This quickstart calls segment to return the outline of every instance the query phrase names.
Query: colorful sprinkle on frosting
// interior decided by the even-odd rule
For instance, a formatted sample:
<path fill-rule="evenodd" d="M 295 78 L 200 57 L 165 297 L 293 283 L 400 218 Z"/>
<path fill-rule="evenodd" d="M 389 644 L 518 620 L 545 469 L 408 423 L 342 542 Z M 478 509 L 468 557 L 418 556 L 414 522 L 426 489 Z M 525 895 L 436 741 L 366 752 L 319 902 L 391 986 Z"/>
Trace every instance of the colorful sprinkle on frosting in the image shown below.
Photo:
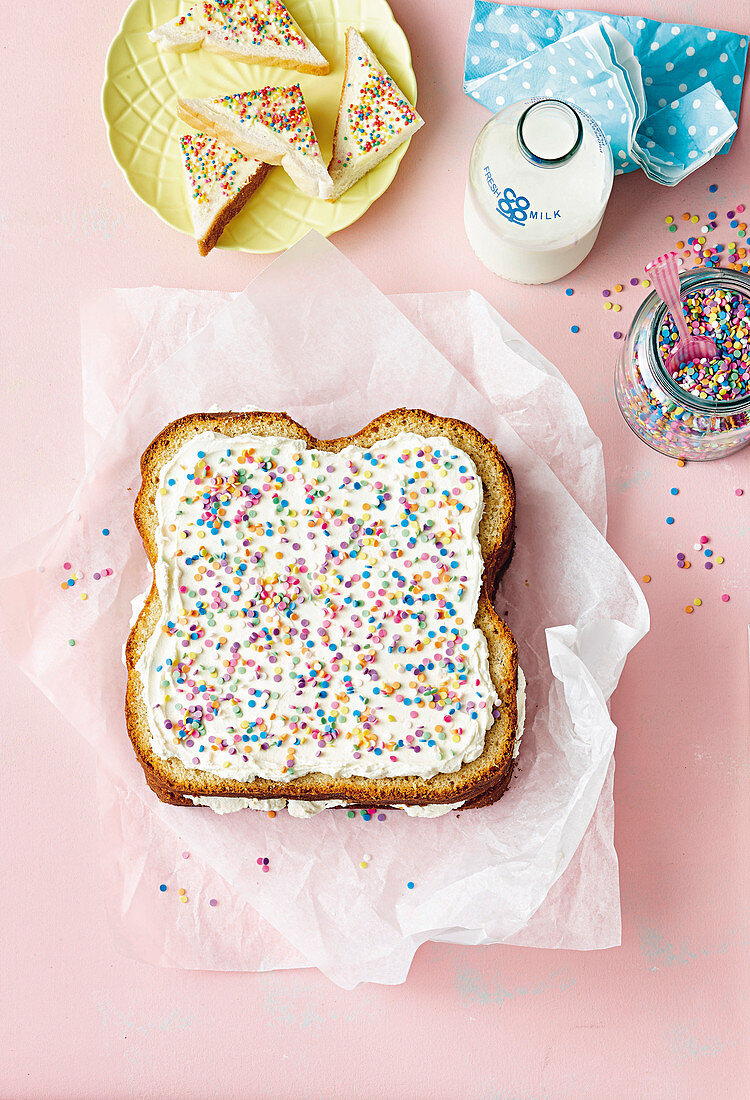
<path fill-rule="evenodd" d="M 192 200 L 199 204 L 209 202 L 217 190 L 226 199 L 232 198 L 248 180 L 248 169 L 256 168 L 258 162 L 251 160 L 238 150 L 203 134 L 185 134 L 180 140 Z"/>
<path fill-rule="evenodd" d="M 240 47 L 249 44 L 255 46 L 270 43 L 279 47 L 283 46 L 298 49 L 307 49 L 307 43 L 284 6 L 279 0 L 206 0 L 189 8 L 190 9 L 167 26 L 193 34 L 202 32 L 205 37 L 213 37 Z"/>
<path fill-rule="evenodd" d="M 244 779 L 259 775 L 282 780 L 318 771 L 333 775 L 411 775 L 453 771 L 480 754 L 497 700 L 489 673 L 486 639 L 473 624 L 483 565 L 476 533 L 482 508 L 482 484 L 470 459 L 445 439 L 401 435 L 366 448 L 348 447 L 338 453 L 304 449 L 300 441 L 249 436 L 227 437 L 209 433 L 190 442 L 163 468 L 158 492 L 161 629 L 154 631 L 139 664 L 156 752 L 182 759 L 186 766 Z"/>
<path fill-rule="evenodd" d="M 265 87 L 256 91 L 249 91 L 223 96 L 212 101 L 216 107 L 227 109 L 242 122 L 251 122 L 256 119 L 270 130 L 288 141 L 298 152 L 320 158 L 321 154 L 299 83 L 286 87 Z"/>
<path fill-rule="evenodd" d="M 388 74 L 361 51 L 356 58 L 356 65 L 347 82 L 345 94 L 349 93 L 352 97 L 347 109 L 348 134 L 342 135 L 344 143 L 352 138 L 362 155 L 383 147 L 417 120 L 417 113 Z M 349 150 L 337 159 L 343 166 L 351 161 L 354 151 Z"/>

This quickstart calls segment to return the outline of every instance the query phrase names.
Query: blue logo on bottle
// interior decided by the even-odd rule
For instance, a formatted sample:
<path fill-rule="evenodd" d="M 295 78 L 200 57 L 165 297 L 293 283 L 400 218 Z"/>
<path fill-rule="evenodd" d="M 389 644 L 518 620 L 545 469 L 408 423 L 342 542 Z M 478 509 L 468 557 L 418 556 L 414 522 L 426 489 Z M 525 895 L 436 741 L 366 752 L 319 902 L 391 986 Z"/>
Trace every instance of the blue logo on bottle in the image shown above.
<path fill-rule="evenodd" d="M 496 209 L 499 214 L 515 224 L 523 225 L 527 218 L 527 213 L 531 205 L 530 200 L 525 196 L 519 195 L 510 187 L 506 187 L 502 194 L 498 200 Z"/>
<path fill-rule="evenodd" d="M 503 189 L 493 179 L 489 166 L 484 166 L 484 173 L 487 185 L 492 194 L 497 197 L 496 212 L 513 224 L 523 227 L 530 221 L 552 221 L 561 219 L 560 209 L 549 209 L 545 210 L 532 208 L 530 199 L 524 195 L 519 194 L 510 186 Z"/>

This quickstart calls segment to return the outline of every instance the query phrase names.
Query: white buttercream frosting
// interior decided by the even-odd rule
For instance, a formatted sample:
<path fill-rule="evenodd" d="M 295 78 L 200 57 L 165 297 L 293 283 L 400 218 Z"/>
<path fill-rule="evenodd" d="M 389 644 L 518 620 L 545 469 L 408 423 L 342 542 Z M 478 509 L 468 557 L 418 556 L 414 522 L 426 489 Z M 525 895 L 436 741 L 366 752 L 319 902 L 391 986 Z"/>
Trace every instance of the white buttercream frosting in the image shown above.
<path fill-rule="evenodd" d="M 185 135 L 180 139 L 189 207 L 196 237 L 200 240 L 209 232 L 219 214 L 258 173 L 265 170 L 259 161 L 247 157 L 238 150 L 202 133 Z"/>
<path fill-rule="evenodd" d="M 269 57 L 316 66 L 326 66 L 325 59 L 292 19 L 285 6 L 277 0 L 199 0 L 174 19 L 149 31 L 149 38 L 163 50 L 179 52 L 203 48 L 237 58 L 250 60 Z"/>
<path fill-rule="evenodd" d="M 334 184 L 335 199 L 421 127 L 423 121 L 355 28 L 347 30 L 347 67 L 335 135 L 335 142 L 329 171 Z"/>
<path fill-rule="evenodd" d="M 195 805 L 209 808 L 219 815 L 233 813 L 245 809 L 249 809 L 257 811 L 281 811 L 287 806 L 287 799 L 271 799 L 267 800 L 239 797 L 194 796 L 186 795 L 185 797 Z"/>
<path fill-rule="evenodd" d="M 446 439 L 403 434 L 366 447 L 349 446 L 337 453 L 309 449 L 299 440 L 206 432 L 192 438 L 161 469 L 157 497 L 155 580 L 163 612 L 138 661 L 154 754 L 180 760 L 186 767 L 243 782 L 261 777 L 284 782 L 316 771 L 335 777 L 431 776 L 453 772 L 480 755 L 498 701 L 490 676 L 486 638 L 473 624 L 484 567 L 477 532 L 482 510 L 482 485 L 471 459 Z"/>
<path fill-rule="evenodd" d="M 516 760 L 520 752 L 521 741 L 524 732 L 526 704 L 526 686 L 527 682 L 524 674 L 520 666 L 517 667 L 517 730 L 514 744 L 513 757 Z"/>
<path fill-rule="evenodd" d="M 209 807 L 219 814 L 233 813 L 245 809 L 261 811 L 278 811 L 286 807 L 290 816 L 301 819 L 308 818 L 330 808 L 338 808 L 348 806 L 346 802 L 339 800 L 313 801 L 276 799 L 272 800 L 227 797 L 187 796 L 194 805 Z M 411 806 L 397 805 L 391 808 L 405 810 L 410 817 L 436 818 L 444 815 L 452 810 L 460 808 L 464 803 L 459 802 L 454 804 L 437 804 L 422 806 Z"/>
<path fill-rule="evenodd" d="M 327 801 L 287 801 L 283 799 L 265 800 L 246 798 L 195 796 L 187 796 L 193 804 L 208 807 L 220 814 L 235 812 L 244 809 L 250 809 L 264 811 L 272 810 L 277 811 L 287 807 L 291 816 L 299 818 L 309 817 L 329 808 L 347 806 L 345 802 L 337 800 Z M 404 810 L 409 817 L 438 818 L 465 805 L 463 800 L 452 804 L 432 804 L 421 806 L 408 806 L 396 803 L 392 808 Z M 525 676 L 519 665 L 517 672 L 518 676 L 517 696 L 517 730 L 512 758 L 518 758 L 525 722 L 526 684 Z M 138 599 L 142 602 L 145 597 L 138 597 L 133 602 L 134 608 Z"/>

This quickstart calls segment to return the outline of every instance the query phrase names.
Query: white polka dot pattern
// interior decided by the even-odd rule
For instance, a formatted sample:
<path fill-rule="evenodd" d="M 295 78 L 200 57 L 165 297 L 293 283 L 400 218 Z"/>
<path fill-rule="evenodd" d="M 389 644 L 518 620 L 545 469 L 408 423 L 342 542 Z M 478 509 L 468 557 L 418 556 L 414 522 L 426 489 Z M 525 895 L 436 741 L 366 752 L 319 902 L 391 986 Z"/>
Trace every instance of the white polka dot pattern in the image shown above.
<path fill-rule="evenodd" d="M 619 174 L 641 167 L 652 179 L 672 185 L 719 153 L 728 151 L 736 129 L 748 46 L 748 36 L 708 28 L 569 9 L 549 10 L 475 0 L 467 45 L 464 90 L 492 111 L 532 95 L 554 96 L 581 107 L 597 121 L 609 138 Z"/>

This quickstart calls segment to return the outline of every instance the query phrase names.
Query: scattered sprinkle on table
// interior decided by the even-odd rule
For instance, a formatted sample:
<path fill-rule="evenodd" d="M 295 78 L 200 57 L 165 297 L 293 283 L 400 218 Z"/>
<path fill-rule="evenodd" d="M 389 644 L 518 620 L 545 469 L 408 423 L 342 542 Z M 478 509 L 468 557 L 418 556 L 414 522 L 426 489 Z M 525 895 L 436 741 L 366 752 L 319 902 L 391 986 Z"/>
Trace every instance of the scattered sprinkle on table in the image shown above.
<path fill-rule="evenodd" d="M 212 899 L 209 899 L 209 904 L 211 907 L 215 907 L 219 904 L 218 903 L 217 899 L 214 898 L 210 898 Z"/>
<path fill-rule="evenodd" d="M 735 495 L 738 496 L 742 496 L 743 494 L 743 489 L 739 488 L 735 489 Z"/>
<path fill-rule="evenodd" d="M 572 296 L 574 292 L 573 288 L 567 288 L 565 292 L 567 297 L 568 296 Z"/>
<path fill-rule="evenodd" d="M 103 536 L 107 536 L 110 534 L 110 530 L 107 528 L 103 528 L 102 530 L 102 534 Z"/>
<path fill-rule="evenodd" d="M 692 614 L 694 610 L 693 606 L 689 605 L 688 604 L 685 608 L 685 612 L 688 614 Z"/>
<path fill-rule="evenodd" d="M 608 299 L 611 295 L 611 291 L 609 289 L 606 289 L 602 290 L 602 296 Z"/>
<path fill-rule="evenodd" d="M 651 579 L 651 575 L 646 574 L 642 576 L 642 581 L 645 583 L 650 583 Z"/>
<path fill-rule="evenodd" d="M 270 872 L 269 857 L 257 857 L 257 864 L 260 865 L 263 872 Z"/>
<path fill-rule="evenodd" d="M 620 331 L 618 330 L 613 333 L 613 338 L 616 340 L 620 340 L 624 334 Z"/>
<path fill-rule="evenodd" d="M 68 641 L 68 645 L 72 647 L 76 645 L 75 639 L 71 638 Z"/>
<path fill-rule="evenodd" d="M 670 490 L 671 495 L 675 496 L 679 494 L 679 489 L 676 487 L 672 487 Z"/>
<path fill-rule="evenodd" d="M 163 883 L 159 885 L 159 888 L 160 892 L 166 892 L 167 890 L 167 885 Z"/>
<path fill-rule="evenodd" d="M 188 851 L 183 851 L 182 854 L 183 859 L 187 859 L 190 858 L 190 852 Z"/>
<path fill-rule="evenodd" d="M 672 525 L 676 522 L 675 521 L 674 517 L 671 516 L 667 516 L 669 517 L 666 517 L 666 522 L 668 525 Z"/>
<path fill-rule="evenodd" d="M 407 889 L 411 890 L 415 887 L 413 886 L 415 885 L 413 881 L 409 881 L 408 883 L 407 881 Z"/>
<path fill-rule="evenodd" d="M 726 594 L 722 594 L 721 599 L 724 602 L 729 602 L 730 598 L 729 594 L 724 593 Z"/>
<path fill-rule="evenodd" d="M 575 324 L 571 326 L 571 332 L 574 333 L 578 333 L 580 330 L 578 325 Z"/>

